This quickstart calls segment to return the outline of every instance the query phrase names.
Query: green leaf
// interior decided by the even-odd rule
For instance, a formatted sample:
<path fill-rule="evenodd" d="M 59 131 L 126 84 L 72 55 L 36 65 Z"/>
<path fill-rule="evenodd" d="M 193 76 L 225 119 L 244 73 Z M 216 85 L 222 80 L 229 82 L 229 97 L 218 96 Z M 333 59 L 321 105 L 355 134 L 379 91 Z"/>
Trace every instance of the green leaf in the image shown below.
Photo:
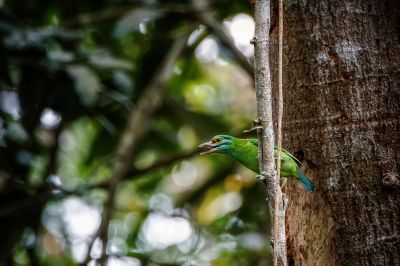
<path fill-rule="evenodd" d="M 79 96 L 83 104 L 87 106 L 92 106 L 96 102 L 99 93 L 101 89 L 101 85 L 98 76 L 89 68 L 83 65 L 72 65 L 67 68 L 67 72 L 75 82 L 75 89 Z"/>

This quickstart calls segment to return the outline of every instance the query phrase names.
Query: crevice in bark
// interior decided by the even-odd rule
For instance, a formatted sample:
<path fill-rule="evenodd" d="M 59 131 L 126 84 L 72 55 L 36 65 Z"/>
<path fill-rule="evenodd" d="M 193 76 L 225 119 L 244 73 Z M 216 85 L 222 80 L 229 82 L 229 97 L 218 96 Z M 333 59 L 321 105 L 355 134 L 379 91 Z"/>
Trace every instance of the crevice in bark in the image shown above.
<path fill-rule="evenodd" d="M 315 182 L 316 190 L 315 194 L 306 194 L 297 184 L 289 183 L 284 190 L 290 199 L 287 214 L 287 226 L 289 262 L 298 265 L 400 265 L 400 259 L 400 204 L 399 181 L 400 165 L 400 92 L 400 48 L 398 15 L 400 7 L 396 1 L 312 1 L 286 2 L 284 44 L 287 49 L 284 56 L 284 75 L 291 78 L 284 81 L 285 92 L 284 133 L 285 147 L 292 151 L 303 150 L 303 165 L 306 175 Z M 272 83 L 277 82 L 277 67 L 276 63 L 277 37 L 271 36 Z"/>

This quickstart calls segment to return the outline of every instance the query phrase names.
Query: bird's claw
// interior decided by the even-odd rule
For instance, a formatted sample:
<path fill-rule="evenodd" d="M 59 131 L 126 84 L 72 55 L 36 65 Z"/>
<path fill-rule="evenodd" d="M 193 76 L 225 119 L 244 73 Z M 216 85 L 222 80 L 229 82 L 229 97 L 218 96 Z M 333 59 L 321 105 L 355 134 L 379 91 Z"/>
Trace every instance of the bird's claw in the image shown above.
<path fill-rule="evenodd" d="M 266 178 L 262 175 L 258 174 L 257 176 L 256 174 L 256 179 L 261 180 L 261 181 L 265 179 Z"/>
<path fill-rule="evenodd" d="M 260 117 L 257 117 L 257 118 L 253 120 L 253 127 L 247 130 L 244 130 L 243 133 L 247 133 L 258 130 L 262 130 L 263 128 L 261 124 L 262 121 Z"/>
<path fill-rule="evenodd" d="M 253 120 L 253 125 L 256 126 L 260 126 L 261 124 L 261 120 L 262 122 L 261 117 L 257 117 L 257 118 Z"/>
<path fill-rule="evenodd" d="M 271 176 L 267 171 L 263 171 L 262 173 L 261 171 L 261 174 L 256 175 L 256 178 L 259 180 L 264 181 L 271 177 Z"/>

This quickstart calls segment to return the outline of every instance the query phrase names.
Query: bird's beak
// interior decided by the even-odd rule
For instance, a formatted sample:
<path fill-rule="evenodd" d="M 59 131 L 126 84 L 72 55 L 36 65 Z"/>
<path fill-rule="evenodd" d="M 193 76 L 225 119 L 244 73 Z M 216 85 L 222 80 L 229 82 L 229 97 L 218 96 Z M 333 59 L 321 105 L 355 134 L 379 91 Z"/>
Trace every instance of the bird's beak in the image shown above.
<path fill-rule="evenodd" d="M 211 142 L 207 142 L 199 145 L 198 147 L 202 150 L 204 150 L 199 154 L 202 155 L 212 153 L 216 151 L 217 151 L 217 147 L 218 145 L 213 143 L 210 141 Z"/>

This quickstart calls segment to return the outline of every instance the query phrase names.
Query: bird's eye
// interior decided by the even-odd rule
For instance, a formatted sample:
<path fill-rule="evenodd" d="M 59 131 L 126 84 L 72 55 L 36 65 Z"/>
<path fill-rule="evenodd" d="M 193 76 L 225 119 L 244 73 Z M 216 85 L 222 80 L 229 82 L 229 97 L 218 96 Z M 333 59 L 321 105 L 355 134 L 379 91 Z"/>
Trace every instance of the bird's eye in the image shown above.
<path fill-rule="evenodd" d="M 223 140 L 221 138 L 217 138 L 216 141 L 217 142 L 221 142 Z"/>

